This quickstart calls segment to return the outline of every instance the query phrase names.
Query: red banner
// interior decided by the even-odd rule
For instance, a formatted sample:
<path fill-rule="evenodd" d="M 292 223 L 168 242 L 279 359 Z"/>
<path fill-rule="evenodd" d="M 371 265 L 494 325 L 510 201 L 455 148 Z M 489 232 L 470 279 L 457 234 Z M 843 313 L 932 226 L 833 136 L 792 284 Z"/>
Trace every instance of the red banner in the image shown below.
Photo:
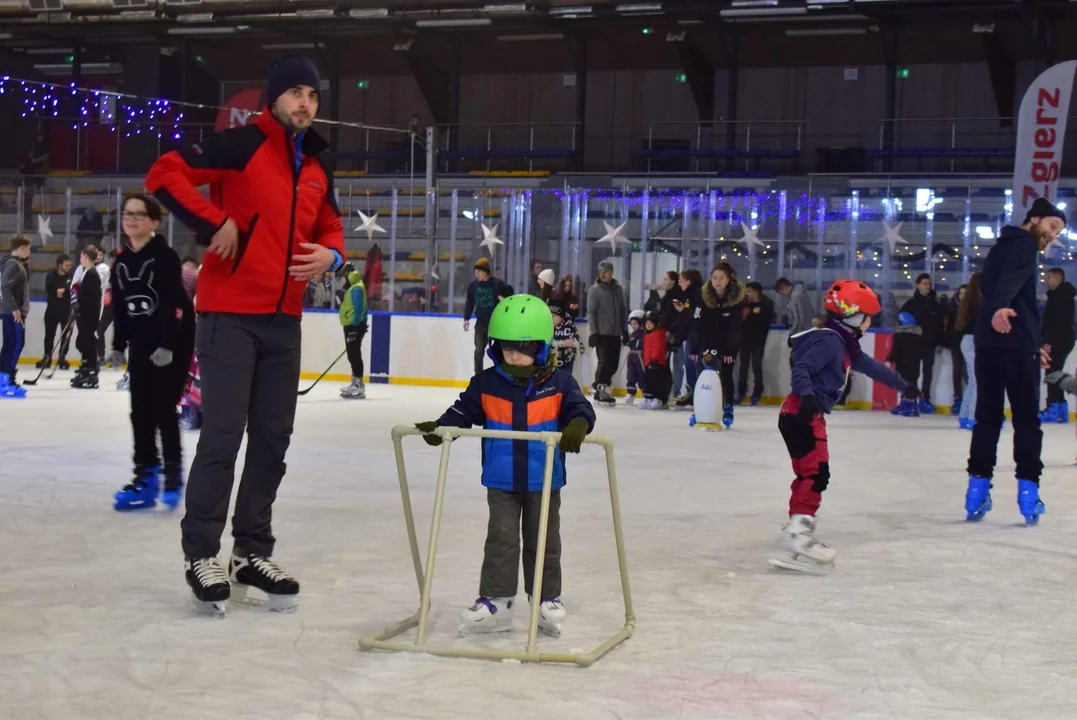
<path fill-rule="evenodd" d="M 263 92 L 258 88 L 240 91 L 224 103 L 224 107 L 219 111 L 215 125 L 215 131 L 244 126 L 249 123 L 254 114 L 262 109 L 261 100 Z"/>

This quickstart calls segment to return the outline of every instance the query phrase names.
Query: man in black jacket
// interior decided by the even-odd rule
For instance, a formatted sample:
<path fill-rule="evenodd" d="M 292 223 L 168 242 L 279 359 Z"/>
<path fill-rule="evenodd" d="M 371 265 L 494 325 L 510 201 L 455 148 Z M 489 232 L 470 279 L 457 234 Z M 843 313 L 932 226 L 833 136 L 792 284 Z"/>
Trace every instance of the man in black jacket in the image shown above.
<path fill-rule="evenodd" d="M 919 362 L 922 368 L 923 381 L 921 386 L 922 394 L 919 405 L 919 412 L 923 414 L 933 414 L 935 410 L 930 398 L 932 382 L 935 352 L 942 335 L 944 314 L 932 286 L 931 275 L 924 273 L 918 276 L 916 282 L 916 292 L 901 308 L 900 312 L 909 312 L 915 319 L 922 332 Z"/>
<path fill-rule="evenodd" d="M 764 295 L 761 284 L 757 282 L 750 282 L 746 284 L 747 298 L 742 329 L 742 341 L 739 359 L 738 391 L 735 402 L 739 405 L 748 394 L 748 372 L 750 364 L 754 380 L 754 388 L 751 394 L 751 406 L 757 406 L 764 392 L 763 375 L 763 358 L 767 338 L 775 313 L 774 302 Z"/>
<path fill-rule="evenodd" d="M 1051 357 L 1045 350 L 1036 297 L 1038 254 L 1065 229 L 1066 216 L 1047 200 L 1041 197 L 1032 205 L 1021 227 L 1006 226 L 985 260 L 981 273 L 982 301 L 975 327 L 975 373 L 978 389 L 978 397 L 968 465 L 969 483 L 966 499 L 967 520 L 978 521 L 992 508 L 990 493 L 1006 399 L 1008 395 L 1012 415 L 1019 510 L 1029 525 L 1035 524 L 1045 509 L 1039 497 L 1039 481 L 1043 466 L 1041 459 L 1042 435 L 1038 413 L 1038 401 L 1041 382 L 1040 369 L 1048 367 Z"/>
<path fill-rule="evenodd" d="M 1051 358 L 1049 373 L 1061 371 L 1075 343 L 1074 323 L 1075 303 L 1077 296 L 1077 289 L 1065 280 L 1065 272 L 1060 268 L 1055 267 L 1048 271 L 1046 277 L 1048 288 L 1046 305 L 1043 316 L 1043 326 L 1045 341 L 1044 348 Z M 1069 419 L 1069 409 L 1062 390 L 1056 386 L 1049 384 L 1047 390 L 1047 408 L 1040 416 L 1041 422 L 1067 423 Z"/>
<path fill-rule="evenodd" d="M 64 253 L 57 257 L 55 269 L 46 275 L 46 293 L 47 303 L 44 318 L 45 334 L 43 359 L 35 366 L 39 368 L 49 368 L 57 349 L 55 343 L 57 326 L 63 332 L 72 316 L 70 295 L 71 277 L 70 272 L 72 264 L 70 257 Z M 66 359 L 67 343 L 63 341 L 58 356 L 58 361 L 62 369 L 66 369 L 67 363 Z"/>

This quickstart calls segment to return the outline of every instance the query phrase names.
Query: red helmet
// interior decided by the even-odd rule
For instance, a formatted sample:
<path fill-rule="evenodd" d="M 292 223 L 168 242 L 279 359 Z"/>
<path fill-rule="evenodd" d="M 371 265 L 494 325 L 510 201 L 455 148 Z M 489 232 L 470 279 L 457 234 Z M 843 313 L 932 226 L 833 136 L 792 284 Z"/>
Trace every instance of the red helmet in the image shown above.
<path fill-rule="evenodd" d="M 824 303 L 826 311 L 842 318 L 848 318 L 858 314 L 873 316 L 879 313 L 881 309 L 880 303 L 877 295 L 868 285 L 856 280 L 847 279 L 837 281 L 828 289 Z"/>

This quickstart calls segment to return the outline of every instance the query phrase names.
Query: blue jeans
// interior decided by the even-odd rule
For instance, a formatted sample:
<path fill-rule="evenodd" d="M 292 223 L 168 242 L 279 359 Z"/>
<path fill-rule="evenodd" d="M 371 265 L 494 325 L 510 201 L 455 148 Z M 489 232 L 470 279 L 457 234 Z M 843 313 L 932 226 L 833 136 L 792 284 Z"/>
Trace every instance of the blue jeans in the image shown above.
<path fill-rule="evenodd" d="M 685 362 L 686 356 L 682 345 L 676 348 L 671 351 L 670 366 L 672 370 L 672 382 L 671 389 L 673 397 L 680 397 L 681 395 L 685 371 Z"/>
<path fill-rule="evenodd" d="M 0 373 L 12 374 L 15 370 L 24 345 L 25 332 L 23 324 L 15 321 L 14 313 L 0 316 L 0 326 L 2 326 L 2 348 L 0 348 Z"/>

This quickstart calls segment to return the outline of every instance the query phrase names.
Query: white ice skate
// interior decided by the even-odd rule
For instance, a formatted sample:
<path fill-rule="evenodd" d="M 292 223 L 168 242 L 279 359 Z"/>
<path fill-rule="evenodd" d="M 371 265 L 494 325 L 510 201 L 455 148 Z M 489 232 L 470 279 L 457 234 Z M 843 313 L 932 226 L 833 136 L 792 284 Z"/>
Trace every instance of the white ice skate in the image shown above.
<path fill-rule="evenodd" d="M 479 597 L 472 606 L 462 613 L 459 629 L 461 635 L 512 631 L 512 609 L 514 605 L 514 598 L 495 598 Z"/>
<path fill-rule="evenodd" d="M 815 538 L 815 517 L 808 515 L 796 514 L 791 516 L 788 524 L 783 527 L 779 546 L 783 553 L 770 559 L 770 563 L 777 567 L 812 574 L 828 574 L 833 568 L 833 563 L 836 556 L 836 551 Z"/>
<path fill-rule="evenodd" d="M 351 384 L 345 387 L 340 391 L 340 395 L 342 398 L 353 399 L 365 399 L 365 385 L 360 377 L 353 376 Z"/>
<path fill-rule="evenodd" d="M 563 624 L 567 614 L 559 598 L 544 599 L 540 606 L 539 619 L 538 624 L 539 630 L 554 638 L 560 638 Z M 529 595 L 529 603 L 534 602 Z"/>
<path fill-rule="evenodd" d="M 624 404 L 630 406 L 634 405 L 636 401 L 636 395 L 634 392 L 630 394 L 626 392 L 626 396 Z"/>

